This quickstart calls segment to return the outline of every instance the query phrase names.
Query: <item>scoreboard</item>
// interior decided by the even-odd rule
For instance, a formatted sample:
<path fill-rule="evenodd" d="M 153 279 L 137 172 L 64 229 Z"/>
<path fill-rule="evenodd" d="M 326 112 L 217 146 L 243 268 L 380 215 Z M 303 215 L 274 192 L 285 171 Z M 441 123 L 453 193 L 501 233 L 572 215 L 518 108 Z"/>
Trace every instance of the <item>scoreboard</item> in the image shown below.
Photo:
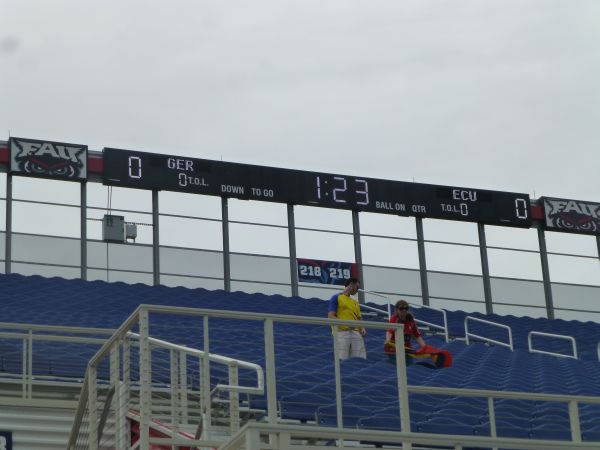
<path fill-rule="evenodd" d="M 530 227 L 532 222 L 530 215 L 530 199 L 528 194 L 416 183 L 252 165 L 110 148 L 104 148 L 104 185 L 152 190 L 165 190 L 251 200 L 256 200 L 406 216 L 475 222 L 485 224 L 524 227 Z"/>

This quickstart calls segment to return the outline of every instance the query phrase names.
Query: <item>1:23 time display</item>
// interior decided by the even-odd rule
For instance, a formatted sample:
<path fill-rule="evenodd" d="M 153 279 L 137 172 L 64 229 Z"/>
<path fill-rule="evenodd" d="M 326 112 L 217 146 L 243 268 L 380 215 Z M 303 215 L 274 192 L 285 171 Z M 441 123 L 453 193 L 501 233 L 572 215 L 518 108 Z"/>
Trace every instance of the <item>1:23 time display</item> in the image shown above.
<path fill-rule="evenodd" d="M 329 200 L 339 204 L 346 204 L 351 202 L 349 195 L 354 198 L 354 204 L 364 206 L 369 205 L 369 188 L 367 180 L 358 178 L 350 179 L 350 183 L 346 177 L 338 176 L 331 176 L 327 177 L 319 175 L 315 177 L 316 196 L 317 200 Z M 349 184 L 355 184 L 352 190 L 347 189 Z"/>

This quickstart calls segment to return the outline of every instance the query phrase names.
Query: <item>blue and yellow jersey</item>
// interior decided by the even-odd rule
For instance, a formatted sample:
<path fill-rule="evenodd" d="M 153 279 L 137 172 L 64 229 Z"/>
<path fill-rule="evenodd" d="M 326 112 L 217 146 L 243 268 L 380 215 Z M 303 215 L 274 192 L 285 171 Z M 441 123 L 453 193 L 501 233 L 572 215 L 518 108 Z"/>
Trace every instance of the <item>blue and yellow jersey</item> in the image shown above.
<path fill-rule="evenodd" d="M 359 302 L 342 293 L 340 294 L 335 294 L 329 299 L 328 312 L 335 312 L 338 319 L 343 320 L 361 320 L 360 305 L 359 307 Z M 352 330 L 360 331 L 362 327 L 353 328 L 346 326 L 341 326 L 337 329 L 341 331 Z"/>

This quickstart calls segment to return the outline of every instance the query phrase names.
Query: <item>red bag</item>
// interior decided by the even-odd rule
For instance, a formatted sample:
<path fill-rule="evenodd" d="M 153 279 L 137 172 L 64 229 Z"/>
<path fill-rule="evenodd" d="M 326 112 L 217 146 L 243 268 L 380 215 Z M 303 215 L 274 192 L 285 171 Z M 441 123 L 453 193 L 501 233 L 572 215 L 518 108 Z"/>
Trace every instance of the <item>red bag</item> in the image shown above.
<path fill-rule="evenodd" d="M 419 359 L 430 358 L 433 364 L 423 361 L 417 362 L 417 364 L 425 365 L 432 368 L 444 368 L 452 366 L 452 356 L 450 352 L 446 350 L 436 348 L 429 345 L 427 345 L 415 351 L 411 348 L 405 348 L 407 364 L 407 366 L 416 362 L 413 360 Z M 395 355 L 396 348 L 394 343 L 384 343 L 384 352 L 390 356 Z"/>
<path fill-rule="evenodd" d="M 415 353 L 418 355 L 423 355 L 428 354 L 431 358 L 433 363 L 437 368 L 448 367 L 452 367 L 452 356 L 450 352 L 446 350 L 436 348 L 429 345 L 427 345 L 420 349 Z"/>

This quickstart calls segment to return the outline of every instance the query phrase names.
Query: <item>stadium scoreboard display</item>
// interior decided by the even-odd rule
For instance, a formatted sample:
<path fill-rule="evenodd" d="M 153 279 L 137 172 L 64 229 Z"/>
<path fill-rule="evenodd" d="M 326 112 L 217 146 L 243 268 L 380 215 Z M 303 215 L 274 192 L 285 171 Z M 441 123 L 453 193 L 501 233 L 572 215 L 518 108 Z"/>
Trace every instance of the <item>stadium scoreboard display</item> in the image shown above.
<path fill-rule="evenodd" d="M 530 215 L 530 199 L 528 194 L 406 182 L 269 167 L 109 148 L 104 148 L 104 185 L 153 190 L 165 190 L 251 200 L 256 200 L 406 216 L 467 221 L 495 225 L 530 227 L 532 222 Z"/>

